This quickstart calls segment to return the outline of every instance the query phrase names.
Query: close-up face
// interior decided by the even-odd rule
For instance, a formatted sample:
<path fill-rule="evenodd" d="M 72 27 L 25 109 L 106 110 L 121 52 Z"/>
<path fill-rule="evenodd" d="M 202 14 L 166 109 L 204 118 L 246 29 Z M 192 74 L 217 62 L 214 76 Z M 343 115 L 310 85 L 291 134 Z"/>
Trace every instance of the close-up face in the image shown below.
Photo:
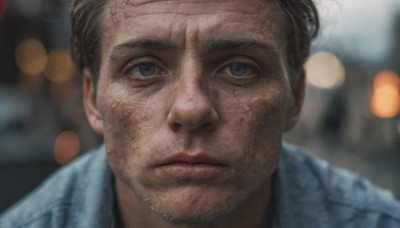
<path fill-rule="evenodd" d="M 212 220 L 239 206 L 270 179 L 279 158 L 282 134 L 293 126 L 297 119 L 301 100 L 302 78 L 290 85 L 285 53 L 287 24 L 283 11 L 276 2 L 271 0 L 238 1 L 162 1 L 110 0 L 105 7 L 102 20 L 103 24 L 101 50 L 101 64 L 98 84 L 94 85 L 87 73 L 85 80 L 85 104 L 89 120 L 96 132 L 103 134 L 109 162 L 117 180 L 126 185 L 141 202 L 163 217 L 176 222 Z"/>

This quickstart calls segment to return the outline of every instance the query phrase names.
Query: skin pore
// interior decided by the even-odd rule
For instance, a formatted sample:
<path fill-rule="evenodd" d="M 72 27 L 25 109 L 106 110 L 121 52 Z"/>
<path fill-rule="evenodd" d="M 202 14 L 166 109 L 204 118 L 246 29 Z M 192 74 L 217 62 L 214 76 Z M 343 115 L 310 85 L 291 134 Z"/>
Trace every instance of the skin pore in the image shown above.
<path fill-rule="evenodd" d="M 103 134 L 109 163 L 115 176 L 116 191 L 124 227 L 259 227 L 268 219 L 271 191 L 271 178 L 279 158 L 282 134 L 296 123 L 303 98 L 304 77 L 300 75 L 297 81 L 290 83 L 285 60 L 286 18 L 277 3 L 271 0 L 160 1 L 110 0 L 104 10 L 101 65 L 98 84 L 95 86 L 89 71 L 84 72 L 84 102 L 89 121 L 96 132 Z"/>

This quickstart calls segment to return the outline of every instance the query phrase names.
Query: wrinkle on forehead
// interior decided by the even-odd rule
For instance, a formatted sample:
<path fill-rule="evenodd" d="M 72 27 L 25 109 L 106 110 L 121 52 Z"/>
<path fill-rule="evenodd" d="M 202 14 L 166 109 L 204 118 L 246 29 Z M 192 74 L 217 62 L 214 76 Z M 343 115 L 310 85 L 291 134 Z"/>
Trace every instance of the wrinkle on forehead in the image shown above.
<path fill-rule="evenodd" d="M 254 0 L 245 0 L 247 1 L 239 0 L 207 0 L 209 1 L 201 0 L 121 0 L 123 6 L 134 6 L 138 7 L 139 6 L 150 5 L 155 3 L 157 4 L 161 3 L 168 4 L 177 4 L 175 3 L 184 4 L 197 4 L 202 3 L 200 4 L 217 5 L 224 5 L 233 3 L 237 2 L 242 3 L 242 2 L 253 3 L 251 4 L 243 4 L 249 6 L 253 5 L 254 7 Z M 271 1 L 269 0 L 264 0 L 267 1 Z"/>
<path fill-rule="evenodd" d="M 253 18 L 254 22 L 258 22 L 258 25 L 263 24 L 264 27 L 269 27 L 278 21 L 284 22 L 286 18 L 283 11 L 277 2 L 272 0 L 218 0 L 212 1 L 190 0 L 185 1 L 179 0 L 171 0 L 167 1 L 159 0 L 109 0 L 105 9 L 105 18 L 104 22 L 106 26 L 115 27 L 119 25 L 122 21 L 126 21 L 132 18 L 137 18 L 141 16 L 169 16 L 174 17 L 183 16 L 187 16 L 187 18 L 199 16 L 211 16 L 214 14 L 229 20 L 229 18 L 224 16 L 230 15 L 230 18 L 237 20 L 239 18 L 247 16 Z M 140 23 L 140 20 L 130 20 L 136 23 Z M 271 18 L 279 19 L 271 23 Z M 160 23 L 164 22 L 161 19 Z"/>
<path fill-rule="evenodd" d="M 106 8 L 108 8 L 111 15 L 123 14 L 124 18 L 135 16 L 139 16 L 143 14 L 149 15 L 154 14 L 173 14 L 191 16 L 203 15 L 219 13 L 234 13 L 242 15 L 258 15 L 262 14 L 266 15 L 282 11 L 276 1 L 266 0 L 261 1 L 259 0 L 216 0 L 212 1 L 190 0 L 183 1 L 179 0 L 110 0 Z M 196 5 L 202 5 L 202 7 L 196 7 Z"/>

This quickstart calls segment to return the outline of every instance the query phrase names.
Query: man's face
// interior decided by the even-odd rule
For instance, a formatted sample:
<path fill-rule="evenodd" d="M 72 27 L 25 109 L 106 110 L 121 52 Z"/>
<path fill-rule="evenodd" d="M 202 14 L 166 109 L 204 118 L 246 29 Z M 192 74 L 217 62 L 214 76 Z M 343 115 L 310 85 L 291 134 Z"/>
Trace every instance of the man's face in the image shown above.
<path fill-rule="evenodd" d="M 162 1 L 110 0 L 105 9 L 101 64 L 99 80 L 95 93 L 91 79 L 86 78 L 85 104 L 91 124 L 96 131 L 103 134 L 109 161 L 116 178 L 131 190 L 134 197 L 160 215 L 173 221 L 190 221 L 211 220 L 239 206 L 260 188 L 268 182 L 279 157 L 282 133 L 292 127 L 297 117 L 300 104 L 299 93 L 294 93 L 288 80 L 284 53 L 286 22 L 282 11 L 275 1 L 262 0 L 246 1 L 239 0 L 235 1 Z M 295 83 L 294 88 L 299 87 L 300 83 Z"/>

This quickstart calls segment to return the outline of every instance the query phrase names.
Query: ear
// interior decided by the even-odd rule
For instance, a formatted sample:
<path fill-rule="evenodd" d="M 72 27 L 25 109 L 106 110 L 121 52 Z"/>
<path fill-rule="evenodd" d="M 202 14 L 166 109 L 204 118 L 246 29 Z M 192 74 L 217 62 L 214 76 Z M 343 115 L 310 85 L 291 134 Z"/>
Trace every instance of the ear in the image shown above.
<path fill-rule="evenodd" d="M 95 84 L 93 80 L 93 78 L 89 69 L 85 68 L 83 71 L 83 99 L 85 111 L 88 118 L 90 124 L 94 131 L 98 134 L 103 134 L 103 123 L 102 116 L 98 108 L 97 99 L 97 94 Z"/>
<path fill-rule="evenodd" d="M 305 95 L 305 71 L 306 70 L 302 69 L 298 76 L 294 81 L 291 87 L 292 99 L 292 101 L 288 109 L 287 114 L 286 122 L 284 131 L 288 131 L 291 130 L 296 124 L 298 121 L 300 117 L 301 110 L 303 103 Z"/>

